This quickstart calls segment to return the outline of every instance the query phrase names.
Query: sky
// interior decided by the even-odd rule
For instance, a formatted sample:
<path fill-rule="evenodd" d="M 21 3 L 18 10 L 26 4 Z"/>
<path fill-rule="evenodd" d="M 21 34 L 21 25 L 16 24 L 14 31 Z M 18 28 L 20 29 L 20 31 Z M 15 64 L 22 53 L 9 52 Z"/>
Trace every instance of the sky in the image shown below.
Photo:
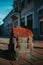
<path fill-rule="evenodd" d="M 7 15 L 13 8 L 12 4 L 13 6 L 13 1 L 15 0 L 0 0 L 0 25 L 4 24 L 3 23 L 3 20 Z"/>

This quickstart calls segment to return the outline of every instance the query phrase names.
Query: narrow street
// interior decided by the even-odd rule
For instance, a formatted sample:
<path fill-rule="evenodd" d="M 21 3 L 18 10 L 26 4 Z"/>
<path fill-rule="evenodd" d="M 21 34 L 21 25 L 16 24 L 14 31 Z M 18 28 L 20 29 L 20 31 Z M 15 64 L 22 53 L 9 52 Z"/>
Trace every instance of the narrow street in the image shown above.
<path fill-rule="evenodd" d="M 5 55 L 3 51 L 2 54 L 0 50 L 0 55 L 4 56 L 1 58 L 0 56 L 0 65 L 43 65 L 43 49 L 34 49 L 33 53 L 32 51 L 32 56 L 31 60 L 26 61 L 28 60 L 20 62 L 18 61 L 10 60 L 6 55 L 6 53 Z"/>
<path fill-rule="evenodd" d="M 8 42 L 7 44 L 8 39 L 6 42 L 6 44 L 4 43 L 1 44 L 0 42 L 0 65 L 43 65 L 43 49 L 41 48 L 36 48 L 38 47 L 42 47 L 43 45 L 42 43 L 43 43 L 43 42 L 41 43 L 40 44 L 39 43 L 40 42 L 34 43 L 34 47 L 32 53 L 31 52 L 32 56 L 31 59 L 27 61 L 27 60 L 19 62 L 20 61 L 17 61 L 9 59 L 8 54 L 9 54 L 7 50 L 8 50 Z M 38 43 L 39 44 L 39 45 L 36 44 Z M 4 41 L 4 40 L 3 39 L 3 41 Z M 36 47 L 35 48 L 35 46 L 36 46 Z M 41 44 L 42 44 L 42 45 L 41 45 Z"/>
<path fill-rule="evenodd" d="M 43 65 L 43 0 L 0 0 L 0 65 Z"/>

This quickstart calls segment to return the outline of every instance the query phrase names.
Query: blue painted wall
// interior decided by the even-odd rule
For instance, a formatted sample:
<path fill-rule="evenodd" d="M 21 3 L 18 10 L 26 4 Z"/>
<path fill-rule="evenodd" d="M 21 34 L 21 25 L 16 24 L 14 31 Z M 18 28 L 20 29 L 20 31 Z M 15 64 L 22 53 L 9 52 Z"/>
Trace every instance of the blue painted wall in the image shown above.
<path fill-rule="evenodd" d="M 22 16 L 25 16 L 31 12 L 35 13 L 32 15 L 34 15 L 33 19 L 34 17 L 33 26 L 33 33 L 35 37 L 36 35 L 37 40 L 39 38 L 40 34 L 40 24 L 39 17 L 39 13 L 38 9 L 42 7 L 40 6 L 43 6 L 43 0 L 34 0 L 34 7 L 29 10 L 27 10 L 24 14 L 23 12 Z"/>
<path fill-rule="evenodd" d="M 43 6 L 43 0 L 34 0 L 34 28 L 33 31 L 35 36 L 36 34 L 36 40 L 38 38 L 39 40 L 40 32 L 40 24 L 39 17 L 39 13 L 38 9 L 42 6 Z"/>

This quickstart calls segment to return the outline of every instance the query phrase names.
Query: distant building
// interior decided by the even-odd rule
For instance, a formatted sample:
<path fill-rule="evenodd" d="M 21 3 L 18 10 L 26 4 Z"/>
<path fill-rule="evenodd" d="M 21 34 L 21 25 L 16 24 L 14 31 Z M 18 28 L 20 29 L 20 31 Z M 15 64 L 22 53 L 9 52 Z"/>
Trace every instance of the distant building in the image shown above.
<path fill-rule="evenodd" d="M 3 20 L 4 21 L 4 26 L 3 29 L 4 29 L 4 35 L 5 37 L 10 37 L 11 30 L 12 26 L 16 25 L 14 23 L 15 21 L 14 21 L 16 17 L 16 16 L 14 16 L 13 10 Z M 14 25 L 13 25 L 14 24 Z"/>
<path fill-rule="evenodd" d="M 34 39 L 35 39 L 39 40 L 37 39 L 42 40 L 43 38 L 43 0 L 14 0 L 13 6 L 15 10 L 15 12 L 18 12 L 18 14 L 20 9 L 21 11 L 21 23 L 19 20 L 19 14 L 18 17 L 18 22 L 20 26 L 26 27 L 32 30 L 33 31 Z"/>

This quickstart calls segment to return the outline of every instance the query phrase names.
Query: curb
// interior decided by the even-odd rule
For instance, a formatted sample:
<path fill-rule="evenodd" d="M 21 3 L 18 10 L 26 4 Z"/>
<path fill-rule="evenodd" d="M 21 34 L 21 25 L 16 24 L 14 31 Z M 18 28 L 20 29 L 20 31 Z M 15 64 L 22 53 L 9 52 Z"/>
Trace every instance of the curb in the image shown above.
<path fill-rule="evenodd" d="M 34 48 L 41 49 L 43 49 L 43 47 L 40 47 L 34 46 Z"/>

